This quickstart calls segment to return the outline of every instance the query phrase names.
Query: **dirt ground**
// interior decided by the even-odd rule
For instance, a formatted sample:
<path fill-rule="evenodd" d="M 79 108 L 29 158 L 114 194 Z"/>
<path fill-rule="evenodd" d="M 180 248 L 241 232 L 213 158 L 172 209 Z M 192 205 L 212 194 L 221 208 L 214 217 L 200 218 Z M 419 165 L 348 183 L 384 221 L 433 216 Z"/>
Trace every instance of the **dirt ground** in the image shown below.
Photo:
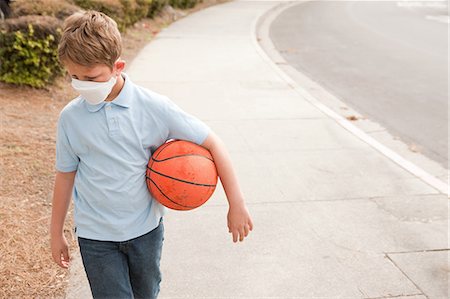
<path fill-rule="evenodd" d="M 51 259 L 49 236 L 53 182 L 55 171 L 55 139 L 57 119 L 60 111 L 76 95 L 70 86 L 68 77 L 57 79 L 54 85 L 44 89 L 21 87 L 0 83 L 0 237 L 0 298 L 63 298 L 68 280 L 68 272 L 58 267 Z M 129 62 L 136 56 L 140 49 L 154 37 L 163 28 L 182 16 L 226 0 L 206 0 L 192 9 L 183 11 L 169 9 L 154 19 L 146 19 L 139 22 L 123 34 L 124 48 L 123 58 Z M 65 232 L 71 245 L 71 250 L 77 250 L 73 228 L 72 207 L 67 216 Z"/>

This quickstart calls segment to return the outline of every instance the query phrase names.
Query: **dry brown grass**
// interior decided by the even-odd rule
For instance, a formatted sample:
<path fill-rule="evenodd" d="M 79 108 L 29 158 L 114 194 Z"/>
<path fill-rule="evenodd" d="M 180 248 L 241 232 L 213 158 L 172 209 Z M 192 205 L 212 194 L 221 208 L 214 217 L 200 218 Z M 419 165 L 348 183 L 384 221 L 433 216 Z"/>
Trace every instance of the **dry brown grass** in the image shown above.
<path fill-rule="evenodd" d="M 65 93 L 66 89 L 56 86 L 46 91 L 29 88 L 19 88 L 1 84 L 0 89 L 1 124 L 0 145 L 1 164 L 0 207 L 0 273 L 1 297 L 7 298 L 14 297 L 34 297 L 38 295 L 44 297 L 56 297 L 61 295 L 65 282 L 65 273 L 52 263 L 49 248 L 48 230 L 51 208 L 51 200 L 50 196 L 54 172 L 54 156 L 55 126 L 58 113 L 65 104 L 63 100 L 72 96 Z"/>
<path fill-rule="evenodd" d="M 40 90 L 24 87 L 17 87 L 0 83 L 0 234 L 0 298 L 63 298 L 68 280 L 68 273 L 53 263 L 50 252 L 49 229 L 51 210 L 51 197 L 54 175 L 56 122 L 60 111 L 75 94 L 69 85 L 66 78 L 61 78 L 52 86 L 46 90 Z M 142 20 L 124 34 L 124 59 L 130 61 L 147 42 L 164 27 L 174 21 L 174 16 L 167 13 L 152 20 Z M 73 251 L 76 245 L 72 234 L 72 209 L 68 215 L 65 231 Z M 223 0 L 207 0 L 187 12 L 192 12 L 217 3 L 226 2 Z"/>

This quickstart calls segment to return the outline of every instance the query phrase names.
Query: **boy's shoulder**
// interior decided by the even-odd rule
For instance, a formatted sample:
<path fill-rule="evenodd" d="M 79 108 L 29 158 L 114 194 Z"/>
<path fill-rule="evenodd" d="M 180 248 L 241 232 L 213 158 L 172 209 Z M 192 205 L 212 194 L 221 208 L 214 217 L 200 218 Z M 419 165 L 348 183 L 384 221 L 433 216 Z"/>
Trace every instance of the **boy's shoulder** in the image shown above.
<path fill-rule="evenodd" d="M 158 93 L 154 91 L 139 85 L 135 85 L 135 95 L 134 95 L 138 100 L 143 102 L 145 103 L 149 103 L 157 105 L 162 105 L 166 104 L 170 101 L 168 97 L 164 95 Z"/>
<path fill-rule="evenodd" d="M 78 97 L 77 97 L 73 99 L 68 103 L 66 105 L 61 111 L 60 114 L 60 118 L 66 115 L 69 115 L 75 113 L 80 110 L 83 109 L 83 101 L 79 95 Z"/>
<path fill-rule="evenodd" d="M 148 109 L 152 112 L 160 112 L 168 107 L 172 103 L 170 99 L 166 96 L 144 87 L 139 85 L 135 85 L 135 93 L 133 94 L 134 102 L 137 106 L 144 109 Z"/>

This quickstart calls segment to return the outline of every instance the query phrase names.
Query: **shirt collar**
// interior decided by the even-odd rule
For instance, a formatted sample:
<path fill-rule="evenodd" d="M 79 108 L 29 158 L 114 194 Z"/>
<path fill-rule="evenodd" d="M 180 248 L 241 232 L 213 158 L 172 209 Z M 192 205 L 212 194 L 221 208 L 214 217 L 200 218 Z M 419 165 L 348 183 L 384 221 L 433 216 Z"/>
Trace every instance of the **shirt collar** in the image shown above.
<path fill-rule="evenodd" d="M 118 96 L 110 103 L 126 108 L 129 108 L 131 103 L 131 86 L 132 84 L 129 78 L 125 73 L 121 73 L 121 74 L 124 79 L 124 85 Z M 85 100 L 85 104 L 89 112 L 96 112 L 103 108 L 106 104 L 107 102 L 103 101 L 102 103 L 95 105 L 88 104 Z"/>

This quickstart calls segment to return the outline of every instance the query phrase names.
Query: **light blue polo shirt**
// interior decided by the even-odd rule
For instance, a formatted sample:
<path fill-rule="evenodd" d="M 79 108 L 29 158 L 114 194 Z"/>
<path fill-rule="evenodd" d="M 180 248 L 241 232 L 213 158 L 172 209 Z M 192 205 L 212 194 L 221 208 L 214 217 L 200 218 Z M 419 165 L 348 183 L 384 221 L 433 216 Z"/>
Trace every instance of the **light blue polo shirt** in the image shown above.
<path fill-rule="evenodd" d="M 209 129 L 204 123 L 183 111 L 166 97 L 133 84 L 127 75 L 123 74 L 126 83 L 118 96 L 113 102 L 104 102 L 98 105 L 90 105 L 81 97 L 75 98 L 61 112 L 58 123 L 56 150 L 56 169 L 61 172 L 76 172 L 73 194 L 76 230 L 79 237 L 104 241 L 126 241 L 140 236 L 157 227 L 166 209 L 152 198 L 147 188 L 145 175 L 147 164 L 152 152 L 169 139 L 179 139 L 191 141 L 197 144 L 202 144 L 208 135 Z"/>

